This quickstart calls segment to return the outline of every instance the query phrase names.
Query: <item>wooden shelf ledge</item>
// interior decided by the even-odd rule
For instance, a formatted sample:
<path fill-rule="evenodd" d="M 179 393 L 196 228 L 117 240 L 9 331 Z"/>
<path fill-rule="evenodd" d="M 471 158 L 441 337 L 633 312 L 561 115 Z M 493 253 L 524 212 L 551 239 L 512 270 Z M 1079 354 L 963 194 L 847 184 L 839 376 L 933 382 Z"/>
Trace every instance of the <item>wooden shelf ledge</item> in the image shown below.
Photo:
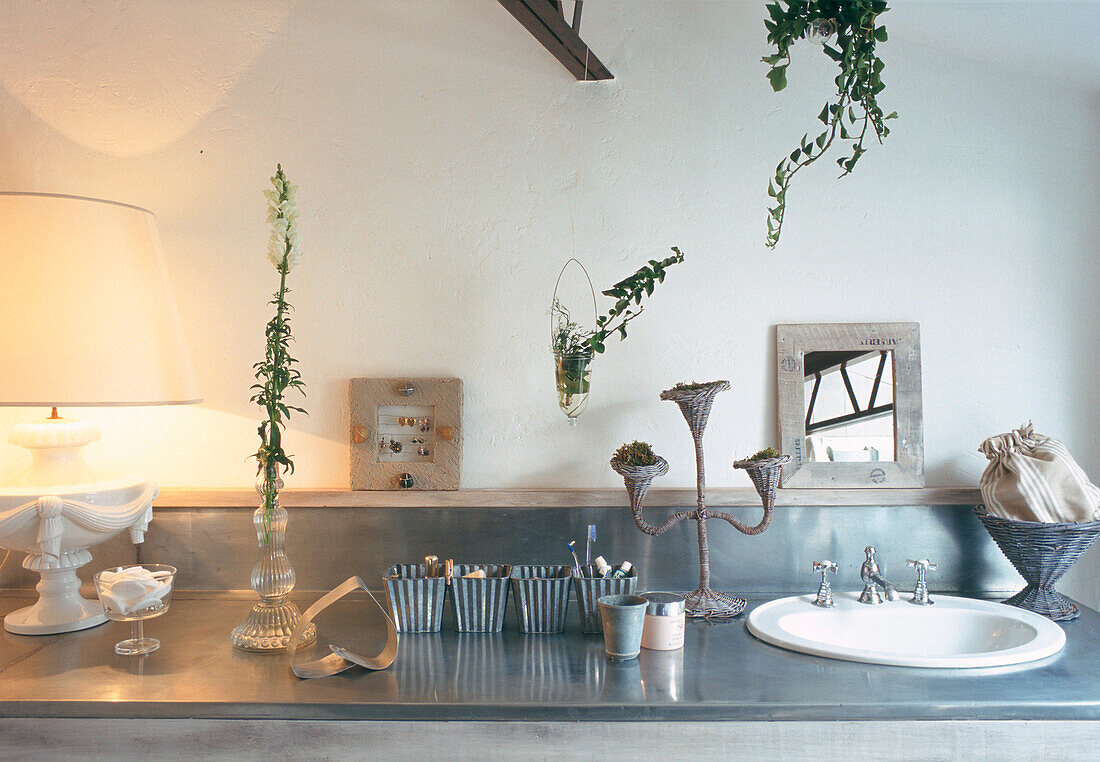
<path fill-rule="evenodd" d="M 355 491 L 331 489 L 327 490 L 287 490 L 281 494 L 281 504 L 288 508 L 404 508 L 425 507 L 470 508 L 600 507 L 617 508 L 630 506 L 624 489 L 493 489 L 445 491 Z M 945 488 L 884 489 L 782 489 L 778 491 L 776 504 L 780 507 L 899 506 L 973 505 L 982 502 L 978 488 L 949 487 Z M 254 508 L 259 504 L 254 490 L 199 490 L 163 488 L 154 504 L 156 508 Z M 708 507 L 760 506 L 759 496 L 752 488 L 714 488 L 707 492 Z M 676 508 L 693 506 L 696 501 L 695 489 L 650 489 L 646 499 L 646 506 Z"/>

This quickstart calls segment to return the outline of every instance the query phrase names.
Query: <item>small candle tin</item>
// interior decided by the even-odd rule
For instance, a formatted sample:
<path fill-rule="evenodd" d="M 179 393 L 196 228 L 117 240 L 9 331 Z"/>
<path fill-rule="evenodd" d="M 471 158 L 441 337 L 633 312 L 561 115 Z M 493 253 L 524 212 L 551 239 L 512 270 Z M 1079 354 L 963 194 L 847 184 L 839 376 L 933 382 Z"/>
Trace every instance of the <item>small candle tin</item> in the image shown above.
<path fill-rule="evenodd" d="M 648 601 L 644 623 L 641 647 L 652 650 L 674 650 L 682 648 L 684 644 L 685 616 L 686 609 L 684 596 L 665 592 L 648 592 L 641 595 Z"/>

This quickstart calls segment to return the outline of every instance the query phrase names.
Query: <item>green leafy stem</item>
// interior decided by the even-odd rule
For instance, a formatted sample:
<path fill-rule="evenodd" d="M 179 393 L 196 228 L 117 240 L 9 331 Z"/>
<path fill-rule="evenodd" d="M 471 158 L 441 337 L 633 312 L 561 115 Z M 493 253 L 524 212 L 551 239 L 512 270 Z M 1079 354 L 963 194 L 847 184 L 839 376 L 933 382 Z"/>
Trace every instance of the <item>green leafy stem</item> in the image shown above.
<path fill-rule="evenodd" d="M 642 303 L 643 296 L 651 296 L 656 285 L 664 281 L 667 267 L 684 261 L 684 256 L 677 247 L 670 247 L 674 255 L 659 261 L 653 259 L 633 274 L 601 293 L 618 300 L 608 313 L 597 318 L 595 331 L 588 340 L 588 345 L 597 353 L 604 353 L 606 341 L 617 332 L 621 341 L 627 337 L 626 325 L 644 311 Z"/>
<path fill-rule="evenodd" d="M 812 140 L 805 133 L 797 149 L 777 164 L 775 175 L 769 184 L 768 195 L 774 199 L 776 205 L 769 209 L 767 224 L 767 247 L 774 249 L 779 240 L 785 215 L 787 191 L 794 176 L 826 153 L 837 138 L 849 142 L 849 152 L 836 160 L 843 177 L 850 174 L 865 151 L 865 141 L 870 131 L 880 143 L 890 133 L 886 121 L 897 117 L 896 112 L 884 116 L 876 98 L 886 86 L 880 78 L 885 64 L 876 54 L 876 44 L 888 40 L 886 27 L 877 24 L 877 17 L 888 10 L 886 0 L 779 0 L 766 5 L 770 18 L 764 22 L 768 32 L 767 41 L 775 46 L 777 52 L 761 59 L 771 67 L 767 75 L 774 92 L 786 88 L 791 45 L 811 33 L 822 23 L 835 25 L 836 45 L 824 44 L 823 51 L 839 66 L 840 72 L 835 79 L 837 95 L 826 103 L 818 117 L 825 129 Z"/>
<path fill-rule="evenodd" d="M 273 181 L 278 195 L 271 200 L 274 220 L 286 220 L 288 234 L 282 236 L 283 249 L 281 258 L 276 267 L 280 277 L 278 290 L 269 304 L 275 306 L 275 314 L 265 327 L 266 347 L 264 360 L 254 365 L 256 383 L 251 386 L 254 393 L 250 400 L 262 408 L 267 416 L 258 427 L 260 446 L 255 454 L 258 464 L 258 473 L 263 484 L 262 496 L 264 512 L 265 541 L 269 531 L 269 522 L 276 506 L 277 491 L 274 486 L 281 472 L 292 473 L 294 465 L 282 446 L 282 432 L 292 412 L 307 413 L 303 408 L 289 405 L 283 400 L 287 390 L 295 390 L 304 395 L 304 385 L 294 357 L 290 355 L 291 333 L 290 312 L 292 308 L 288 301 L 287 277 L 292 259 L 294 218 L 292 214 L 287 214 L 289 185 L 279 165 Z"/>

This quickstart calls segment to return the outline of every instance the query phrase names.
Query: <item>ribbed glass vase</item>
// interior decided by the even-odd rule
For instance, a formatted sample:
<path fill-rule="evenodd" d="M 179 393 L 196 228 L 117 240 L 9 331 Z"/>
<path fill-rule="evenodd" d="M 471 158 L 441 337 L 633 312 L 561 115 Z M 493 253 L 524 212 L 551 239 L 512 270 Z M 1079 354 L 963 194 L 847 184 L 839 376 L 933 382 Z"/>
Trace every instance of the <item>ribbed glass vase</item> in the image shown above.
<path fill-rule="evenodd" d="M 298 607 L 287 599 L 296 582 L 296 576 L 284 549 L 288 513 L 279 505 L 279 494 L 284 482 L 276 475 L 267 474 L 258 478 L 256 488 L 261 498 L 261 506 L 252 514 L 259 545 L 258 559 L 251 573 L 250 587 L 260 596 L 260 602 L 253 607 L 245 621 L 232 631 L 231 640 L 236 647 L 249 651 L 275 653 L 285 651 L 300 617 Z M 316 640 L 316 628 L 311 623 L 299 645 L 306 645 Z"/>

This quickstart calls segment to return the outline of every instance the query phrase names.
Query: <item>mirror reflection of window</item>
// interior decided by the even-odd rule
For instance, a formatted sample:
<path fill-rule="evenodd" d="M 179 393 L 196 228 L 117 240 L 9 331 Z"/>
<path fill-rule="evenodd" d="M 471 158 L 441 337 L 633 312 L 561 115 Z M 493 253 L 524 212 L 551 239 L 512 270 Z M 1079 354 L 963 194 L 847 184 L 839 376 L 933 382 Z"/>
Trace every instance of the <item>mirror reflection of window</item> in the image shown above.
<path fill-rule="evenodd" d="M 869 351 L 814 351 L 805 353 L 803 364 L 805 375 L 805 429 L 808 460 L 820 462 L 895 461 L 895 435 L 893 353 L 888 350 Z"/>

